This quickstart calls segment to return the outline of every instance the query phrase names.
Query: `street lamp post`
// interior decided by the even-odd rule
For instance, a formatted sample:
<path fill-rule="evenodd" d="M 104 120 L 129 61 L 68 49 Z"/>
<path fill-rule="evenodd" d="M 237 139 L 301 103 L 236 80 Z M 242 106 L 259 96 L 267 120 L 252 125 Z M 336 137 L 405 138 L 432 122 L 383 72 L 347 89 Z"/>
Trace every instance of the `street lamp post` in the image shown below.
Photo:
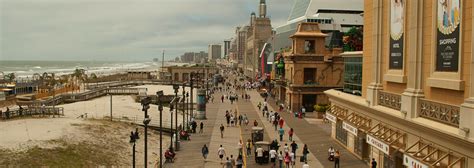
<path fill-rule="evenodd" d="M 174 132 L 173 127 L 173 115 L 174 105 L 172 104 L 170 104 L 170 116 L 171 122 L 170 126 L 171 130 L 171 138 L 170 149 L 173 150 L 173 142 L 174 144 L 173 137 Z M 175 101 L 178 99 L 176 98 L 173 100 Z"/>
<path fill-rule="evenodd" d="M 178 100 L 179 102 L 178 95 L 179 85 L 177 84 L 173 84 L 173 87 L 175 95 L 175 103 L 174 101 L 175 105 L 174 104 L 175 112 L 175 126 L 174 135 L 176 136 L 175 143 L 175 150 L 178 150 L 178 124 L 177 119 L 178 115 L 177 117 L 178 111 Z"/>
<path fill-rule="evenodd" d="M 183 118 L 182 116 L 183 120 L 182 125 L 182 130 L 186 131 L 184 130 L 186 130 L 185 127 L 186 122 L 185 121 L 185 109 L 184 109 L 186 101 L 185 92 L 185 83 L 183 83 L 182 93 L 183 99 L 182 106 L 183 104 L 182 109 L 182 114 Z"/>
<path fill-rule="evenodd" d="M 144 142 L 145 140 L 144 147 L 144 163 L 145 163 L 144 167 L 146 168 L 147 166 L 147 132 L 148 124 L 149 124 L 151 120 L 148 115 L 148 112 L 147 112 L 150 107 L 149 105 L 151 102 L 150 98 L 149 97 L 145 97 L 147 98 L 142 99 L 141 103 L 143 108 L 142 107 L 142 111 L 144 111 L 145 115 L 145 117 L 143 121 L 143 123 L 145 127 L 145 135 Z"/>
<path fill-rule="evenodd" d="M 135 152 L 136 140 L 139 139 L 138 132 L 138 130 L 136 130 L 135 134 L 132 130 L 130 136 L 130 141 L 129 141 L 132 145 L 133 143 L 132 154 L 132 167 L 135 168 Z"/>
<path fill-rule="evenodd" d="M 162 103 L 161 98 L 163 95 L 163 91 L 160 91 L 156 92 L 158 100 L 158 109 L 160 113 L 160 120 L 159 124 L 160 132 L 160 154 L 159 152 L 160 159 L 160 163 L 159 167 L 162 168 L 162 153 L 163 155 L 162 146 L 162 134 L 163 130 L 162 123 L 162 115 L 163 107 Z"/>
<path fill-rule="evenodd" d="M 193 109 L 194 111 L 193 107 L 194 109 L 193 98 L 193 89 L 194 79 L 195 73 L 193 72 L 191 72 L 190 85 L 190 90 L 191 96 L 190 100 L 191 104 L 191 108 L 190 113 L 192 119 L 194 117 L 194 113 Z"/>
<path fill-rule="evenodd" d="M 189 120 L 190 122 L 189 118 L 189 114 L 190 116 L 189 111 L 189 92 L 186 92 L 186 117 L 187 125 L 186 125 L 188 129 L 189 127 Z"/>

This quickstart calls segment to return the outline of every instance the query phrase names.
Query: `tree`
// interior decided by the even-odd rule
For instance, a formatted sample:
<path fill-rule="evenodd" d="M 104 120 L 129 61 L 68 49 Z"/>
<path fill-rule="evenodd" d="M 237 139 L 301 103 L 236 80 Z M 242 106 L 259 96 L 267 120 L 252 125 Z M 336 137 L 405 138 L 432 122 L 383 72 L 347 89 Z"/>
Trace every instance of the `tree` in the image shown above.
<path fill-rule="evenodd" d="M 5 76 L 4 78 L 11 82 L 13 82 L 13 79 L 14 81 L 16 77 L 14 73 L 10 73 L 6 75 Z"/>

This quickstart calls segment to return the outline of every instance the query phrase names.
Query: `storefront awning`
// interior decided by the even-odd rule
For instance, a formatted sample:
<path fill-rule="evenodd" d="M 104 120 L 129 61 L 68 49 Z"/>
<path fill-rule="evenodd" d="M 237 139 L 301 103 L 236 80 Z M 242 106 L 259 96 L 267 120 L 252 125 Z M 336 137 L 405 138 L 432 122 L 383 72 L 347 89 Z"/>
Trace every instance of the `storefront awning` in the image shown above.
<path fill-rule="evenodd" d="M 348 114 L 348 110 L 333 104 L 330 107 L 330 109 L 328 111 L 333 115 L 337 117 L 337 118 L 344 119 L 346 118 Z"/>
<path fill-rule="evenodd" d="M 456 156 L 451 152 L 447 151 L 435 146 L 431 142 L 426 142 L 420 139 L 406 150 L 404 156 L 404 165 L 410 167 L 415 165 L 421 168 L 436 167 L 461 167 L 459 168 L 465 167 L 464 162 L 464 157 L 460 157 Z"/>
<path fill-rule="evenodd" d="M 355 113 L 351 113 L 344 121 L 345 122 L 347 122 L 354 126 L 358 129 L 364 130 L 365 131 L 369 131 L 367 130 L 371 129 L 371 119 L 368 118 L 361 115 L 359 115 Z"/>
<path fill-rule="evenodd" d="M 386 125 L 379 123 L 370 129 L 367 134 L 367 143 L 377 148 L 386 154 L 389 155 L 394 151 L 405 148 L 405 143 L 406 133 L 404 133 L 398 130 L 393 129 L 390 127 Z"/>

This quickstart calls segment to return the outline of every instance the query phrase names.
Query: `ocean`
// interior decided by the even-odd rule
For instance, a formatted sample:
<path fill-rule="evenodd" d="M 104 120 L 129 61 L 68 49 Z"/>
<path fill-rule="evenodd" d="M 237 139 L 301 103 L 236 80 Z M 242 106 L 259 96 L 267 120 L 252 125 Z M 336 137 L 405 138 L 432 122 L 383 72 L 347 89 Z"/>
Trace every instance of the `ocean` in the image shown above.
<path fill-rule="evenodd" d="M 161 66 L 161 62 L 125 62 L 103 61 L 10 61 L 0 60 L 0 75 L 2 71 L 5 75 L 10 73 L 14 73 L 18 80 L 19 79 L 33 76 L 33 74 L 37 73 L 42 74 L 45 72 L 50 73 L 54 73 L 58 76 L 66 74 L 70 74 L 76 69 L 85 69 L 87 74 L 95 73 L 97 76 L 122 72 L 130 70 L 141 70 L 145 69 L 149 70 L 152 69 L 157 70 Z"/>

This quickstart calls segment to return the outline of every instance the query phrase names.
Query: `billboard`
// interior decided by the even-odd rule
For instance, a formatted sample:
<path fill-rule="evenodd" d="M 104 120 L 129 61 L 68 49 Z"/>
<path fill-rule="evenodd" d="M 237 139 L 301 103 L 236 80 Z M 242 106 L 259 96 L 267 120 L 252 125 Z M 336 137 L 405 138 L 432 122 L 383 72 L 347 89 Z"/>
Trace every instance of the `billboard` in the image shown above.
<path fill-rule="evenodd" d="M 461 23 L 461 0 L 437 0 L 437 23 L 436 38 L 437 36 L 436 62 L 435 71 L 453 72 L 457 72 L 459 67 L 460 33 Z"/>

